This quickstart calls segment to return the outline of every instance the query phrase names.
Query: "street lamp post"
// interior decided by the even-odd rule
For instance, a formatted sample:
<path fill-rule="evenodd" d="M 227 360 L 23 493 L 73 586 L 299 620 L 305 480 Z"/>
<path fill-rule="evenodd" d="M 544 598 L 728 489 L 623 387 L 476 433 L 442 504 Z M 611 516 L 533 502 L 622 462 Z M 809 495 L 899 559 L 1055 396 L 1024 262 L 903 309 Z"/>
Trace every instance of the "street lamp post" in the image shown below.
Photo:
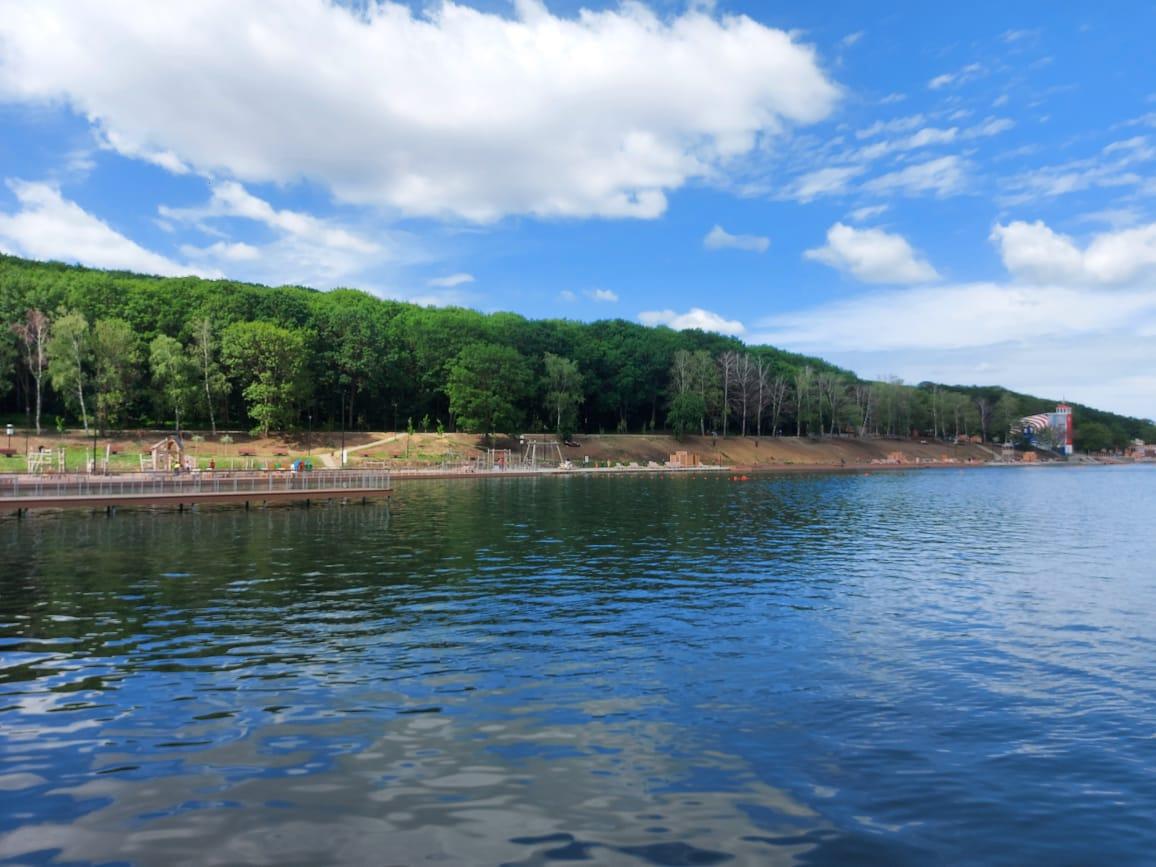
<path fill-rule="evenodd" d="M 341 398 L 341 458 L 340 467 L 344 470 L 346 457 L 345 446 L 345 417 L 344 413 L 345 407 L 344 394 L 342 391 Z"/>
<path fill-rule="evenodd" d="M 310 412 L 307 417 L 308 418 L 307 437 L 307 448 L 308 456 L 311 457 L 311 437 L 312 417 L 312 413 Z"/>
<path fill-rule="evenodd" d="M 6 445 L 7 450 L 11 451 L 11 439 L 14 433 L 14 427 L 11 423 L 6 425 L 7 447 Z"/>

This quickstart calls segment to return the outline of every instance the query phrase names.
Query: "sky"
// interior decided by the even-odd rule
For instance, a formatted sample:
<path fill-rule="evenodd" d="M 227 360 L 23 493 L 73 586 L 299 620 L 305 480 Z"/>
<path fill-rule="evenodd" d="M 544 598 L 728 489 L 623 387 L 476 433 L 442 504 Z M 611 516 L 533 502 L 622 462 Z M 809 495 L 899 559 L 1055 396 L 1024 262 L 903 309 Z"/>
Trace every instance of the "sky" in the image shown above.
<path fill-rule="evenodd" d="M 3 0 L 0 35 L 0 253 L 167 275 L 185 274 L 317 287 L 356 286 L 383 297 L 583 320 L 623 318 L 649 325 L 699 327 L 826 358 L 865 377 L 1003 386 L 1143 417 L 1156 417 L 1156 65 L 1150 61 L 1156 4 L 1049 2 L 930 4 L 915 2 L 537 2 L 334 3 L 323 0 Z"/>

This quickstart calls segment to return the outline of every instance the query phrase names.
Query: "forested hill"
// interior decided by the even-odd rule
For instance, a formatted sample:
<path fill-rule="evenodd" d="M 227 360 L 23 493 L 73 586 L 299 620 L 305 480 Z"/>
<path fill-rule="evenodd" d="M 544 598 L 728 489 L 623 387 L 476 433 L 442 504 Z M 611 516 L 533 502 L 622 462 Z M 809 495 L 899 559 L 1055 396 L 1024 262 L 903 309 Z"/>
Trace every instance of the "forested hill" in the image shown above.
<path fill-rule="evenodd" d="M 1055 401 L 992 388 L 954 388 L 926 383 L 866 382 L 824 361 L 697 330 L 679 332 L 623 321 L 528 320 L 513 313 L 484 314 L 464 308 L 428 308 L 345 289 L 325 292 L 194 278 L 162 278 L 0 257 L 0 414 L 35 420 L 38 392 L 43 425 L 150 426 L 179 422 L 186 427 L 252 427 L 267 430 L 326 426 L 371 429 L 454 428 L 480 431 L 634 432 L 655 429 L 822 435 L 841 433 L 1004 436 L 1015 417 L 1051 409 Z M 1134 437 L 1156 442 L 1152 423 L 1077 406 L 1078 445 L 1093 449 L 1123 445 Z"/>

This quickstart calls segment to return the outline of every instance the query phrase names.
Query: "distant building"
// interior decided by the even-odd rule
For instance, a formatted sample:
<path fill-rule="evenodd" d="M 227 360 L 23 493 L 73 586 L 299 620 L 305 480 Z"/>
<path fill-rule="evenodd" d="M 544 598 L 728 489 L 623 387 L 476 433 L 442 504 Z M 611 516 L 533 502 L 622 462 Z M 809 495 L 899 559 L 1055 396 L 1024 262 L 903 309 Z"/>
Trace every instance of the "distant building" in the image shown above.
<path fill-rule="evenodd" d="M 1074 431 L 1072 411 L 1069 405 L 1061 402 L 1054 412 L 1039 414 L 1022 418 L 1019 423 L 1020 432 L 1031 445 L 1048 448 L 1065 455 L 1072 455 L 1074 451 Z"/>
<path fill-rule="evenodd" d="M 1131 442 L 1129 448 L 1125 451 L 1126 456 L 1138 459 L 1151 459 L 1156 458 L 1156 444 L 1147 444 L 1142 440 L 1136 439 Z"/>

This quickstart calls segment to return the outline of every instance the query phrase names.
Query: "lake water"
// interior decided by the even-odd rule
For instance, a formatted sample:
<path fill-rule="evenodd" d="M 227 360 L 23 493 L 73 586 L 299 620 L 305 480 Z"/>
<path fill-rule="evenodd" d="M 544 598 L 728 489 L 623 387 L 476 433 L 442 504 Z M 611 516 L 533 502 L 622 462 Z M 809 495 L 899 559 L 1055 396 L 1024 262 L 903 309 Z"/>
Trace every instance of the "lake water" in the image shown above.
<path fill-rule="evenodd" d="M 383 506 L 6 518 L 0 524 L 0 856 L 19 864 L 542 864 L 577 860 L 600 864 L 1151 864 L 1156 858 L 1156 467 L 961 470 L 753 478 L 583 478 L 399 483 L 390 515 Z"/>

